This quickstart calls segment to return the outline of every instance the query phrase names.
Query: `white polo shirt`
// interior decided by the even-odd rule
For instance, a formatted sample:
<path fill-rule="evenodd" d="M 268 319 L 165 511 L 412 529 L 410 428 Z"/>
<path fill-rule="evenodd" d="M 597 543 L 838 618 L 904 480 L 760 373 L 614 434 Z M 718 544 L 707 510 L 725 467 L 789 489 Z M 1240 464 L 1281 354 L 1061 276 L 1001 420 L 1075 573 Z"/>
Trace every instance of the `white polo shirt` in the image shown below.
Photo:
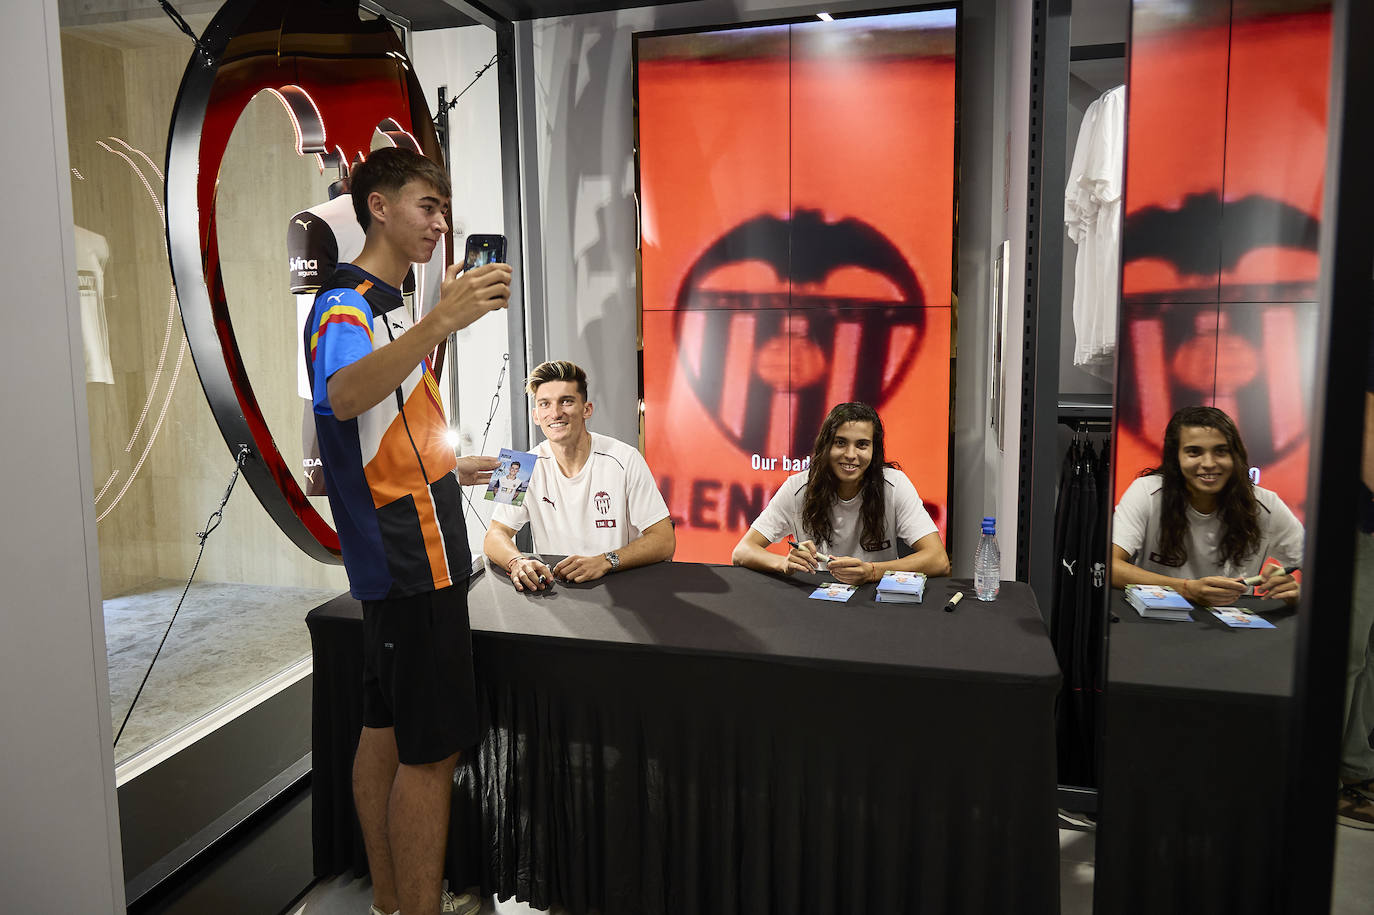
<path fill-rule="evenodd" d="M 669 516 L 669 511 L 641 454 L 633 447 L 611 437 L 592 432 L 591 453 L 584 465 L 574 477 L 564 477 L 547 439 L 533 450 L 538 457 L 522 506 L 497 504 L 492 519 L 518 532 L 527 522 L 531 525 L 534 552 L 549 555 L 595 555 L 618 549 L 641 536 L 644 530 Z"/>
<path fill-rule="evenodd" d="M 837 500 L 831 509 L 833 536 L 829 542 L 815 542 L 819 550 L 834 556 L 846 556 L 868 561 L 886 561 L 898 558 L 897 543 L 912 544 L 938 529 L 926 510 L 914 486 L 901 470 L 884 467 L 885 494 L 884 507 L 886 516 L 882 549 L 867 552 L 860 545 L 862 534 L 862 493 L 849 500 Z M 809 471 L 803 471 L 789 476 L 751 527 L 773 544 L 791 534 L 798 542 L 817 539 L 802 527 L 801 517 Z"/>
<path fill-rule="evenodd" d="M 1242 577 L 1257 574 L 1266 558 L 1273 557 L 1286 566 L 1301 564 L 1304 538 L 1303 525 L 1274 492 L 1257 486 L 1252 489 L 1259 508 L 1260 542 L 1254 552 L 1239 562 L 1220 563 L 1215 555 L 1223 533 L 1218 513 L 1203 514 L 1189 505 L 1185 508 L 1188 526 L 1186 541 L 1187 557 L 1182 566 L 1166 566 L 1159 561 L 1159 541 L 1161 526 L 1162 478 L 1155 474 L 1133 480 L 1116 507 L 1113 518 L 1112 542 L 1126 551 L 1132 564 L 1144 570 L 1177 578 L 1196 579 L 1209 576 Z"/>

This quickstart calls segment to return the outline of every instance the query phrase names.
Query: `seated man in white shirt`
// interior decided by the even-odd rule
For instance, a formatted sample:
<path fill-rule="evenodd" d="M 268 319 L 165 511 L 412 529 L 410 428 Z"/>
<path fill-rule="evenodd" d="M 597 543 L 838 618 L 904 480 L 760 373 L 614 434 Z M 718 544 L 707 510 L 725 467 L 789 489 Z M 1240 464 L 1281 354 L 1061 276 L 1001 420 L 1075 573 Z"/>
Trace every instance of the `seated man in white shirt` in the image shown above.
<path fill-rule="evenodd" d="M 569 361 L 541 363 L 530 375 L 526 387 L 533 400 L 532 416 L 546 437 L 533 451 L 538 457 L 522 506 L 498 504 L 484 540 L 484 553 L 491 562 L 506 570 L 517 590 L 542 590 L 556 578 L 577 582 L 596 580 L 611 572 L 671 559 L 677 544 L 669 512 L 644 459 L 634 447 L 585 428 L 594 406 L 587 399 L 587 376 L 582 369 Z M 524 556 L 514 544 L 514 535 L 528 522 L 532 528 L 534 553 L 565 555 L 552 569 L 536 558 Z"/>

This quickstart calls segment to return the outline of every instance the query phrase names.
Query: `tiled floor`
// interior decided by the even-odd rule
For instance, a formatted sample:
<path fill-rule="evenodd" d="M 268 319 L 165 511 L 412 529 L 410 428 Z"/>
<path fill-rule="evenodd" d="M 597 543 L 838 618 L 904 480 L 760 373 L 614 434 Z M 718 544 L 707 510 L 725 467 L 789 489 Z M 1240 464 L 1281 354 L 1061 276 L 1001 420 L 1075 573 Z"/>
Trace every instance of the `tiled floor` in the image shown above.
<path fill-rule="evenodd" d="M 1374 910 L 1374 831 L 1363 831 L 1340 827 L 1337 832 L 1337 855 L 1332 913 L 1336 915 L 1367 915 Z M 1094 872 L 1095 833 L 1060 828 L 1061 914 L 1066 915 L 1090 915 L 1092 908 L 1092 891 Z M 291 911 L 289 915 L 367 915 L 370 903 L 370 884 L 366 879 L 354 880 L 339 878 L 317 884 Z M 531 915 L 540 911 L 515 901 L 498 903 L 493 899 L 485 902 L 482 911 L 483 915 Z"/>

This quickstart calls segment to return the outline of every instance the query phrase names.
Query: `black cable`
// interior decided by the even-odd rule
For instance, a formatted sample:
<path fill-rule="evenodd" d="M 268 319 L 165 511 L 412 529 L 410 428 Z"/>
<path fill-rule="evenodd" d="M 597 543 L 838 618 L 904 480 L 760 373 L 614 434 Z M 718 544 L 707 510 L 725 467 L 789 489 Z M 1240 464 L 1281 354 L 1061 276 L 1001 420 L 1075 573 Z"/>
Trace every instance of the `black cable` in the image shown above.
<path fill-rule="evenodd" d="M 501 389 L 507 372 L 509 360 L 509 353 L 503 354 L 503 360 L 495 386 L 488 415 L 484 429 L 482 440 L 477 452 L 480 456 L 485 452 L 489 431 L 499 406 Z M 464 490 L 460 489 L 468 505 L 469 509 L 480 523 L 481 517 L 474 505 L 470 495 Z"/>
<path fill-rule="evenodd" d="M 163 647 L 169 635 L 177 615 L 183 604 L 204 553 L 207 538 L 221 523 L 224 509 L 250 452 L 246 445 L 240 445 L 235 462 L 235 467 L 218 508 L 210 515 L 204 530 L 196 533 L 200 543 L 200 549 L 181 596 L 164 633 L 163 637 L 133 698 L 114 740 L 113 746 L 117 746 Z"/>
<path fill-rule="evenodd" d="M 473 80 L 456 95 L 447 102 L 445 108 L 450 111 L 455 107 L 458 101 L 492 66 L 496 64 L 501 55 L 499 52 L 494 54 L 490 61 L 476 72 Z"/>
<path fill-rule="evenodd" d="M 159 0 L 161 8 L 180 30 L 192 39 L 197 49 L 209 60 L 213 62 L 214 59 L 207 47 L 182 16 L 171 4 L 168 0 Z"/>

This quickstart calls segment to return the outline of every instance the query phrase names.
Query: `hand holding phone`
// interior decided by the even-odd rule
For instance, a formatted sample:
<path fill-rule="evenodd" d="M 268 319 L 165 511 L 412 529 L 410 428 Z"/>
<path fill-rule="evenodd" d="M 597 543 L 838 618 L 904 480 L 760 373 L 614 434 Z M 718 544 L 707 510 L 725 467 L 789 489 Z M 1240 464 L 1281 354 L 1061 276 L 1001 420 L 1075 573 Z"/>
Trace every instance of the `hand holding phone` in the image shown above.
<path fill-rule="evenodd" d="M 440 287 L 440 298 L 430 313 L 437 320 L 441 321 L 446 335 L 468 326 L 489 312 L 508 307 L 510 293 L 511 271 L 509 266 L 503 263 L 492 262 L 467 270 L 455 262 L 446 269 Z"/>

